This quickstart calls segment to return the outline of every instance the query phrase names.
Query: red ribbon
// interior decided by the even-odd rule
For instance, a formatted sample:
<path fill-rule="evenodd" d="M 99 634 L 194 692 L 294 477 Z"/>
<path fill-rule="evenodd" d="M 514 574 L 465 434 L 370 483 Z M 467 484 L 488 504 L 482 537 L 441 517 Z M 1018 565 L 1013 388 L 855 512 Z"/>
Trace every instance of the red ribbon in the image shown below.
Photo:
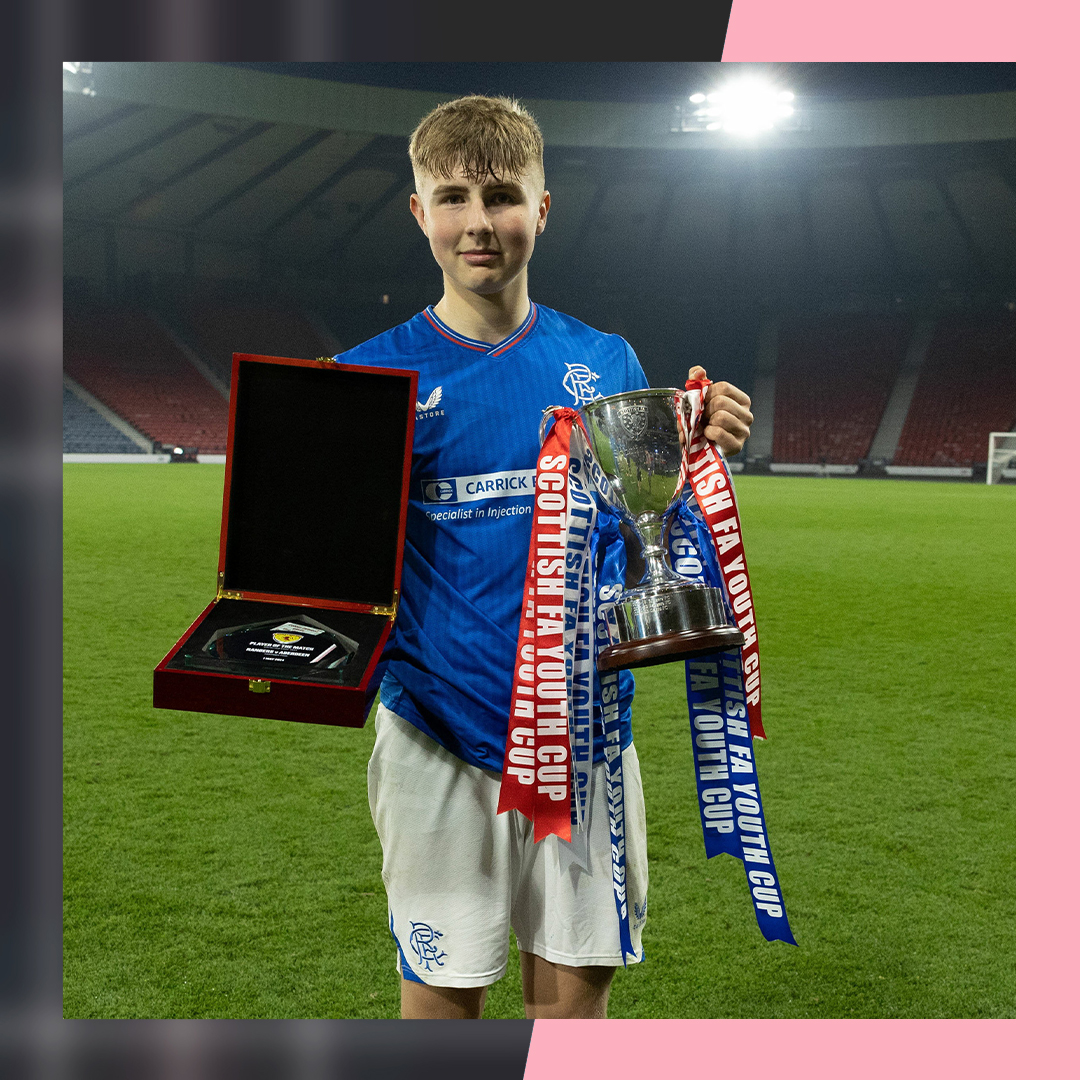
<path fill-rule="evenodd" d="M 554 409 L 554 422 L 544 441 L 537 464 L 532 533 L 515 662 L 510 714 L 497 813 L 515 809 L 533 822 L 535 843 L 552 833 L 571 841 L 572 764 L 568 723 L 567 654 L 565 645 L 564 588 L 568 511 L 568 474 L 570 434 L 575 424 L 581 426 L 580 416 L 571 408 Z"/>
<path fill-rule="evenodd" d="M 684 434 L 684 477 L 689 480 L 698 506 L 705 519 L 735 619 L 745 638 L 741 653 L 746 696 L 746 706 L 752 736 L 765 739 L 761 716 L 760 691 L 760 660 L 757 642 L 756 620 L 748 570 L 746 566 L 740 519 L 730 474 L 719 450 L 705 436 L 704 405 L 710 380 L 687 380 L 686 389 L 692 406 L 689 418 L 678 409 L 679 422 Z"/>

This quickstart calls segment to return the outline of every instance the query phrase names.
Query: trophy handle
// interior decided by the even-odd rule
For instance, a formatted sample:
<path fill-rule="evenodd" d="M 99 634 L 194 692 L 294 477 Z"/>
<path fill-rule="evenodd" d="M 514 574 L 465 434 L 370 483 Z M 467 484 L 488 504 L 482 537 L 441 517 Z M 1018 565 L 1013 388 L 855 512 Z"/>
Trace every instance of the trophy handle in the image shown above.
<path fill-rule="evenodd" d="M 545 437 L 545 430 L 551 417 L 559 406 L 552 405 L 547 407 L 544 411 L 540 424 L 539 431 L 539 443 L 542 447 Z"/>
<path fill-rule="evenodd" d="M 692 406 L 688 393 L 681 390 L 676 389 L 675 393 L 676 403 L 676 409 L 681 411 L 689 421 L 692 414 Z M 726 461 L 726 456 L 718 444 L 712 443 L 718 455 Z M 679 433 L 684 455 L 686 451 L 685 439 L 681 426 Z"/>

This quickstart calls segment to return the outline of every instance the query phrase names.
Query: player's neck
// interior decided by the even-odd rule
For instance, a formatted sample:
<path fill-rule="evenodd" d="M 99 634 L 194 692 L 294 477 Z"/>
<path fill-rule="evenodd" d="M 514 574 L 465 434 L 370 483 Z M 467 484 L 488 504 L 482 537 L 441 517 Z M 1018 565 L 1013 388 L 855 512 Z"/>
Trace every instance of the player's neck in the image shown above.
<path fill-rule="evenodd" d="M 453 282 L 445 279 L 443 296 L 433 310 L 445 324 L 458 333 L 473 340 L 496 344 L 506 338 L 524 322 L 530 310 L 530 302 L 527 289 L 526 275 L 523 273 L 501 292 L 485 295 L 479 295 L 456 287 Z"/>

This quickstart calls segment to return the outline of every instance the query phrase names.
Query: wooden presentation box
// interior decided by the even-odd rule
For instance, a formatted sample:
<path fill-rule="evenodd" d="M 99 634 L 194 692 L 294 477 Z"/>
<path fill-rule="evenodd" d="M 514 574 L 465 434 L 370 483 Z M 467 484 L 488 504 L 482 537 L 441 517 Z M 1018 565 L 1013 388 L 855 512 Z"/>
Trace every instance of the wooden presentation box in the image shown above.
<path fill-rule="evenodd" d="M 356 727 L 363 726 L 376 691 L 370 682 L 396 615 L 400 587 L 418 374 L 314 360 L 234 354 L 216 596 L 153 671 L 154 707 Z M 222 629 L 306 616 L 358 646 L 348 663 L 335 674 L 290 679 L 277 669 L 256 675 L 209 670 L 203 648 Z"/>

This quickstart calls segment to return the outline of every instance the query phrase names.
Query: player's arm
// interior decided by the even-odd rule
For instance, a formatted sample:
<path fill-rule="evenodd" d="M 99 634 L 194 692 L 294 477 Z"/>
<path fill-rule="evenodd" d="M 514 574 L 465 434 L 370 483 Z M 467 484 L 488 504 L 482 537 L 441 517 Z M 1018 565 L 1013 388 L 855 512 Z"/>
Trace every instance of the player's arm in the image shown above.
<path fill-rule="evenodd" d="M 705 405 L 705 436 L 717 445 L 725 456 L 733 456 L 741 450 L 749 434 L 754 419 L 750 408 L 751 400 L 745 392 L 727 382 L 715 382 L 710 385 Z M 689 379 L 707 379 L 705 369 L 696 366 L 691 368 L 688 375 Z"/>

